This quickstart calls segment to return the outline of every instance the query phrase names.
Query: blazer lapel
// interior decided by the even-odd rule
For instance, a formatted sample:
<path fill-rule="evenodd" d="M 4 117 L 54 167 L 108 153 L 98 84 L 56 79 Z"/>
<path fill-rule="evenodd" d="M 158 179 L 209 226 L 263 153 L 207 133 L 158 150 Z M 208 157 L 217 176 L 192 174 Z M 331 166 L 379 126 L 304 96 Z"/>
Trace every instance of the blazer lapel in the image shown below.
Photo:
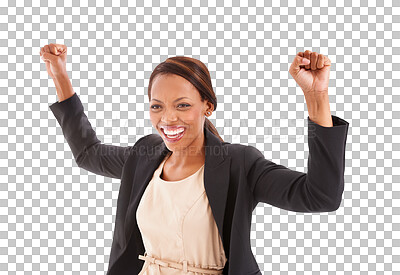
<path fill-rule="evenodd" d="M 205 150 L 204 186 L 217 227 L 222 241 L 223 239 L 223 229 L 225 209 L 229 185 L 230 165 L 231 158 L 224 149 L 219 138 L 206 128 L 204 128 L 205 140 L 206 145 Z M 138 152 L 146 152 L 146 157 L 142 157 L 137 170 L 141 173 L 136 173 L 133 180 L 132 191 L 129 206 L 127 213 L 135 213 L 141 198 L 148 184 L 152 178 L 154 172 L 159 166 L 165 157 L 170 151 L 166 146 L 160 135 L 153 137 L 157 140 L 141 147 Z M 136 221 L 136 216 L 131 214 L 127 214 L 125 224 L 126 240 L 129 240 L 133 231 L 133 222 Z"/>

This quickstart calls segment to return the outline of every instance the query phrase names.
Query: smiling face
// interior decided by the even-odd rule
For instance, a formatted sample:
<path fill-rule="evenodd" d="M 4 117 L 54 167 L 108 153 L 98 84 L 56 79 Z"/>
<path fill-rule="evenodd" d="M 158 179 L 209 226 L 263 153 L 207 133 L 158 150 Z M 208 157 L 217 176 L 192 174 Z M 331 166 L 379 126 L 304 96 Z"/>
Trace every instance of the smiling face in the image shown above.
<path fill-rule="evenodd" d="M 202 103 L 200 94 L 196 88 L 188 81 L 183 77 L 173 74 L 160 75 L 155 78 L 152 85 L 150 99 L 150 117 L 152 125 L 159 133 L 170 151 L 178 151 L 187 149 L 192 146 L 198 147 L 203 145 L 204 137 L 204 129 L 205 115 L 207 111 L 213 111 L 212 104 L 205 100 Z M 181 126 L 185 128 L 182 138 L 178 141 L 174 141 L 167 138 L 164 133 L 162 127 L 167 127 Z"/>

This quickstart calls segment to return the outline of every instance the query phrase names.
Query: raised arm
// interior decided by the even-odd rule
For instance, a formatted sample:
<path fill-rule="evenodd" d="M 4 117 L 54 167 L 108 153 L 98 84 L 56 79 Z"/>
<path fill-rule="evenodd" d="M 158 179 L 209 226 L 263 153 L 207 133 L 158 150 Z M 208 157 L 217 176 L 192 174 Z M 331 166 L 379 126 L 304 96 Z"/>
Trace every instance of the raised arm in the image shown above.
<path fill-rule="evenodd" d="M 49 106 L 62 129 L 64 136 L 70 147 L 76 162 L 79 167 L 99 175 L 114 178 L 121 178 L 123 166 L 127 158 L 132 152 L 133 146 L 122 147 L 118 146 L 102 144 L 97 136 L 84 112 L 83 106 L 77 94 L 75 92 L 73 96 L 60 102 L 56 102 Z"/>
<path fill-rule="evenodd" d="M 66 62 L 67 46 L 59 44 L 49 44 L 41 48 L 40 53 L 41 57 L 45 62 L 47 71 L 49 75 L 53 80 L 55 84 L 59 100 L 48 107 L 53 113 L 62 129 L 64 136 L 70 147 L 76 162 L 79 167 L 99 175 L 121 179 L 123 167 L 127 158 L 133 151 L 133 146 L 122 147 L 118 146 L 102 144 L 97 136 L 84 112 L 84 108 L 78 96 L 73 90 L 70 80 L 66 71 Z"/>
<path fill-rule="evenodd" d="M 308 165 L 308 173 L 291 170 L 284 166 L 265 159 L 264 155 L 256 148 L 248 145 L 244 151 L 245 153 L 246 172 L 248 183 L 252 193 L 255 205 L 259 202 L 267 203 L 286 210 L 298 212 L 328 212 L 337 210 L 341 203 L 344 186 L 345 148 L 349 123 L 341 118 L 332 115 L 333 127 L 325 127 L 315 123 L 308 117 L 308 144 L 309 148 Z"/>

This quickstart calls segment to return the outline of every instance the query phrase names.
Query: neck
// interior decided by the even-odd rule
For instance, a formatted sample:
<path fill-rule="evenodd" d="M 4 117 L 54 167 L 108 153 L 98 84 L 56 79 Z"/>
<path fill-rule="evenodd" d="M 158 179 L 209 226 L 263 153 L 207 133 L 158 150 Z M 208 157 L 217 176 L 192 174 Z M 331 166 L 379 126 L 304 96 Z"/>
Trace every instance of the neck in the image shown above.
<path fill-rule="evenodd" d="M 205 138 L 203 132 L 199 138 L 195 138 L 191 144 L 186 147 L 182 148 L 177 148 L 169 154 L 172 154 L 167 158 L 170 165 L 176 168 L 183 167 L 193 164 L 205 161 Z"/>

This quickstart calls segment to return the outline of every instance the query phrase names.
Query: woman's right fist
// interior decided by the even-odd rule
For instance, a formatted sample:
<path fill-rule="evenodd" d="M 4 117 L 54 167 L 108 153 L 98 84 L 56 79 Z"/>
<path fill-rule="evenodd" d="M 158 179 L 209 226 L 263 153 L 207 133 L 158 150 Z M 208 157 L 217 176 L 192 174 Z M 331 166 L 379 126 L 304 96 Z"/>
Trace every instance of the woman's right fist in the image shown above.
<path fill-rule="evenodd" d="M 66 67 L 67 52 L 67 48 L 65 45 L 59 44 L 48 44 L 50 45 L 46 45 L 40 49 L 40 55 L 43 61 L 45 62 L 47 71 L 50 77 L 54 79 L 56 77 L 62 74 L 67 74 Z"/>

